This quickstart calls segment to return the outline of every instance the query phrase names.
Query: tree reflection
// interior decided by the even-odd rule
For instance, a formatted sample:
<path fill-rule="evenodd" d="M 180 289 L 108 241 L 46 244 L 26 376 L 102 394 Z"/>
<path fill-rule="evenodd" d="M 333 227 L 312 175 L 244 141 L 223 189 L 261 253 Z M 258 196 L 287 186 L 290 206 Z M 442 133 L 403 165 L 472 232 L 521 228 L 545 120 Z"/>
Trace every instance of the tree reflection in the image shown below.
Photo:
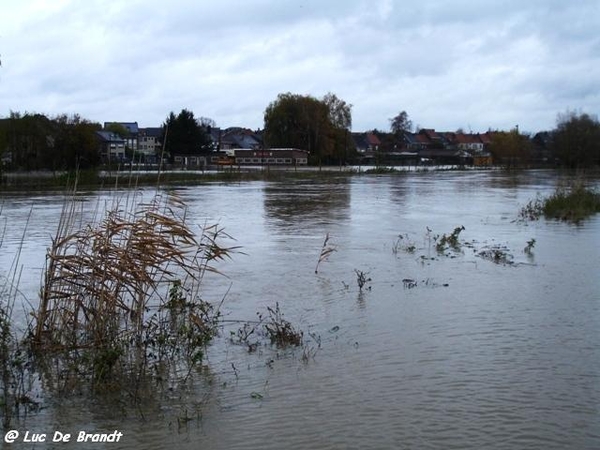
<path fill-rule="evenodd" d="M 265 185 L 264 196 L 265 213 L 268 224 L 278 227 L 310 227 L 320 224 L 349 220 L 350 198 L 351 200 L 350 183 L 349 178 L 337 178 L 333 180 L 308 180 L 279 182 Z"/>

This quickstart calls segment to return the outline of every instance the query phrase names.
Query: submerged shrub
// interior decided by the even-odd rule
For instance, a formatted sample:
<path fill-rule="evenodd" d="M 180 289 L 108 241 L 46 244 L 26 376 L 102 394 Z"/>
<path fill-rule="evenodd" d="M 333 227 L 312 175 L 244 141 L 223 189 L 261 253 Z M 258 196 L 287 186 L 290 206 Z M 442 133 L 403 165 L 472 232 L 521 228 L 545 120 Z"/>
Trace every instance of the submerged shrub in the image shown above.
<path fill-rule="evenodd" d="M 459 236 L 462 231 L 466 229 L 463 225 L 455 228 L 451 234 L 449 235 L 444 234 L 439 240 L 436 244 L 436 250 L 440 253 L 444 253 L 446 249 L 450 248 L 456 251 L 460 251 L 460 245 Z"/>
<path fill-rule="evenodd" d="M 586 188 L 583 185 L 579 184 L 570 188 L 560 188 L 544 202 L 543 211 L 545 217 L 553 218 L 567 221 L 576 222 L 580 221 L 593 214 L 600 212 L 600 194 Z"/>
<path fill-rule="evenodd" d="M 519 212 L 519 218 L 522 220 L 537 220 L 543 215 L 544 199 L 538 195 L 535 199 L 531 200 L 524 206 L 523 206 Z"/>
<path fill-rule="evenodd" d="M 600 194 L 586 187 L 579 181 L 567 186 L 559 186 L 551 196 L 544 198 L 538 197 L 531 201 L 520 210 L 519 217 L 523 220 L 537 220 L 543 216 L 549 219 L 557 219 L 576 223 L 596 213 L 600 212 Z"/>
<path fill-rule="evenodd" d="M 509 252 L 508 248 L 501 246 L 493 246 L 480 250 L 477 254 L 477 256 L 497 264 L 508 265 L 513 264 L 513 256 Z"/>
<path fill-rule="evenodd" d="M 284 315 L 280 309 L 278 301 L 275 308 L 267 307 L 269 315 L 268 321 L 264 326 L 267 333 L 272 343 L 277 345 L 278 347 L 283 348 L 290 346 L 301 346 L 303 342 L 303 334 L 301 331 L 297 331 L 291 323 L 284 318 Z"/>

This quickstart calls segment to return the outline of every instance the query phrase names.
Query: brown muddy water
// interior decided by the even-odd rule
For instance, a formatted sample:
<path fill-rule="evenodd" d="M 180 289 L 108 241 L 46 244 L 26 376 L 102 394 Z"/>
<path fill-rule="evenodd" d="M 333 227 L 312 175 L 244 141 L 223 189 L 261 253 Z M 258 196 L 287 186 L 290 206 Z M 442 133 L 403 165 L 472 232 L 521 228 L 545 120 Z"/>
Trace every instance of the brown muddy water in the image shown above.
<path fill-rule="evenodd" d="M 222 311 L 226 320 L 250 320 L 278 302 L 287 319 L 303 331 L 309 358 L 303 358 L 303 349 L 283 351 L 264 344 L 251 354 L 227 338 L 239 325 L 228 321 L 208 353 L 206 377 L 180 398 L 148 399 L 142 416 L 123 409 L 118 402 L 49 399 L 44 409 L 13 424 L 15 430 L 39 433 L 123 432 L 119 443 L 93 444 L 93 448 L 272 449 L 292 448 L 429 449 L 598 449 L 600 440 L 600 215 L 575 226 L 554 221 L 518 222 L 518 210 L 538 194 L 551 194 L 559 178 L 552 172 L 536 171 L 511 174 L 499 172 L 447 172 L 385 176 L 351 176 L 317 181 L 295 180 L 173 188 L 188 203 L 190 220 L 198 225 L 219 222 L 245 252 L 218 266 L 228 277 L 205 278 L 203 299 L 218 302 L 225 296 Z M 9 194 L 1 197 L 0 226 L 5 232 L 0 252 L 0 274 L 6 276 L 23 235 L 21 299 L 35 305 L 45 253 L 61 210 L 62 196 L 45 193 Z M 438 254 L 435 238 L 462 226 L 459 249 Z M 103 191 L 80 194 L 84 216 L 115 194 Z M 18 442 L 3 448 L 82 448 L 82 444 L 26 444 Z M 326 233 L 336 251 L 314 271 Z M 498 263 L 478 255 L 500 250 L 508 258 Z M 372 279 L 359 291 L 356 270 Z M 532 238 L 536 243 L 529 255 L 524 249 Z M 599 180 L 588 180 L 598 189 Z"/>

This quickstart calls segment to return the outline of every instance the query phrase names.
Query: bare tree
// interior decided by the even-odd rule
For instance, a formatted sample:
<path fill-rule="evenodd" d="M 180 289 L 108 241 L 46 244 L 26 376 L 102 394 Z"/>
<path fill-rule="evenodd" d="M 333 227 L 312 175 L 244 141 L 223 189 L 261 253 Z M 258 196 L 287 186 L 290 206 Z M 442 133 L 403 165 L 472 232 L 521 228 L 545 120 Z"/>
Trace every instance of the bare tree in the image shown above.
<path fill-rule="evenodd" d="M 410 132 L 412 128 L 412 122 L 409 118 L 407 112 L 403 110 L 396 116 L 390 119 L 391 132 L 397 135 L 399 135 L 405 132 Z"/>

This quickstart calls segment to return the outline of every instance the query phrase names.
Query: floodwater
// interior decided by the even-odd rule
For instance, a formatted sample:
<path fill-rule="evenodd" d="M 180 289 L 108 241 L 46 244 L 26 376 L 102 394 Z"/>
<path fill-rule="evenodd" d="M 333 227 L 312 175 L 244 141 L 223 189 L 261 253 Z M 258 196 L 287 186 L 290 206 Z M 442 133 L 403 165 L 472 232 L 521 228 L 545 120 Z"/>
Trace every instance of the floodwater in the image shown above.
<path fill-rule="evenodd" d="M 70 433 L 122 431 L 120 443 L 94 444 L 95 448 L 272 449 L 292 448 L 429 449 L 600 449 L 600 215 L 576 225 L 543 220 L 525 223 L 517 221 L 519 209 L 538 194 L 551 194 L 559 177 L 548 170 L 515 173 L 467 172 L 410 173 L 390 176 L 343 176 L 321 179 L 200 185 L 173 189 L 188 205 L 191 224 L 220 223 L 244 252 L 218 266 L 228 277 L 206 277 L 203 298 L 218 303 L 225 296 L 222 309 L 225 320 L 251 320 L 278 302 L 286 318 L 305 333 L 305 349 L 282 351 L 265 344 L 252 354 L 227 339 L 239 326 L 230 321 L 208 352 L 210 382 L 190 391 L 185 399 L 170 399 L 167 407 L 159 403 L 141 415 L 121 413 L 119 407 L 79 399 L 57 402 L 17 423 L 17 430 L 51 434 L 57 430 Z M 1 196 L 0 229 L 5 229 L 0 254 L 0 271 L 8 271 L 20 242 L 21 297 L 35 304 L 44 257 L 61 210 L 63 197 L 48 192 Z M 460 249 L 437 253 L 435 238 L 462 226 Z M 104 191 L 84 193 L 79 197 L 84 217 L 113 194 Z M 479 252 L 498 248 L 510 258 L 504 265 L 478 256 Z M 314 271 L 326 234 L 336 251 Z M 371 279 L 360 291 L 356 271 Z M 532 238 L 536 242 L 530 254 L 523 251 Z M 54 448 L 77 448 L 77 444 L 63 444 Z M 598 189 L 598 179 L 587 181 Z M 21 448 L 45 448 L 42 444 Z"/>

